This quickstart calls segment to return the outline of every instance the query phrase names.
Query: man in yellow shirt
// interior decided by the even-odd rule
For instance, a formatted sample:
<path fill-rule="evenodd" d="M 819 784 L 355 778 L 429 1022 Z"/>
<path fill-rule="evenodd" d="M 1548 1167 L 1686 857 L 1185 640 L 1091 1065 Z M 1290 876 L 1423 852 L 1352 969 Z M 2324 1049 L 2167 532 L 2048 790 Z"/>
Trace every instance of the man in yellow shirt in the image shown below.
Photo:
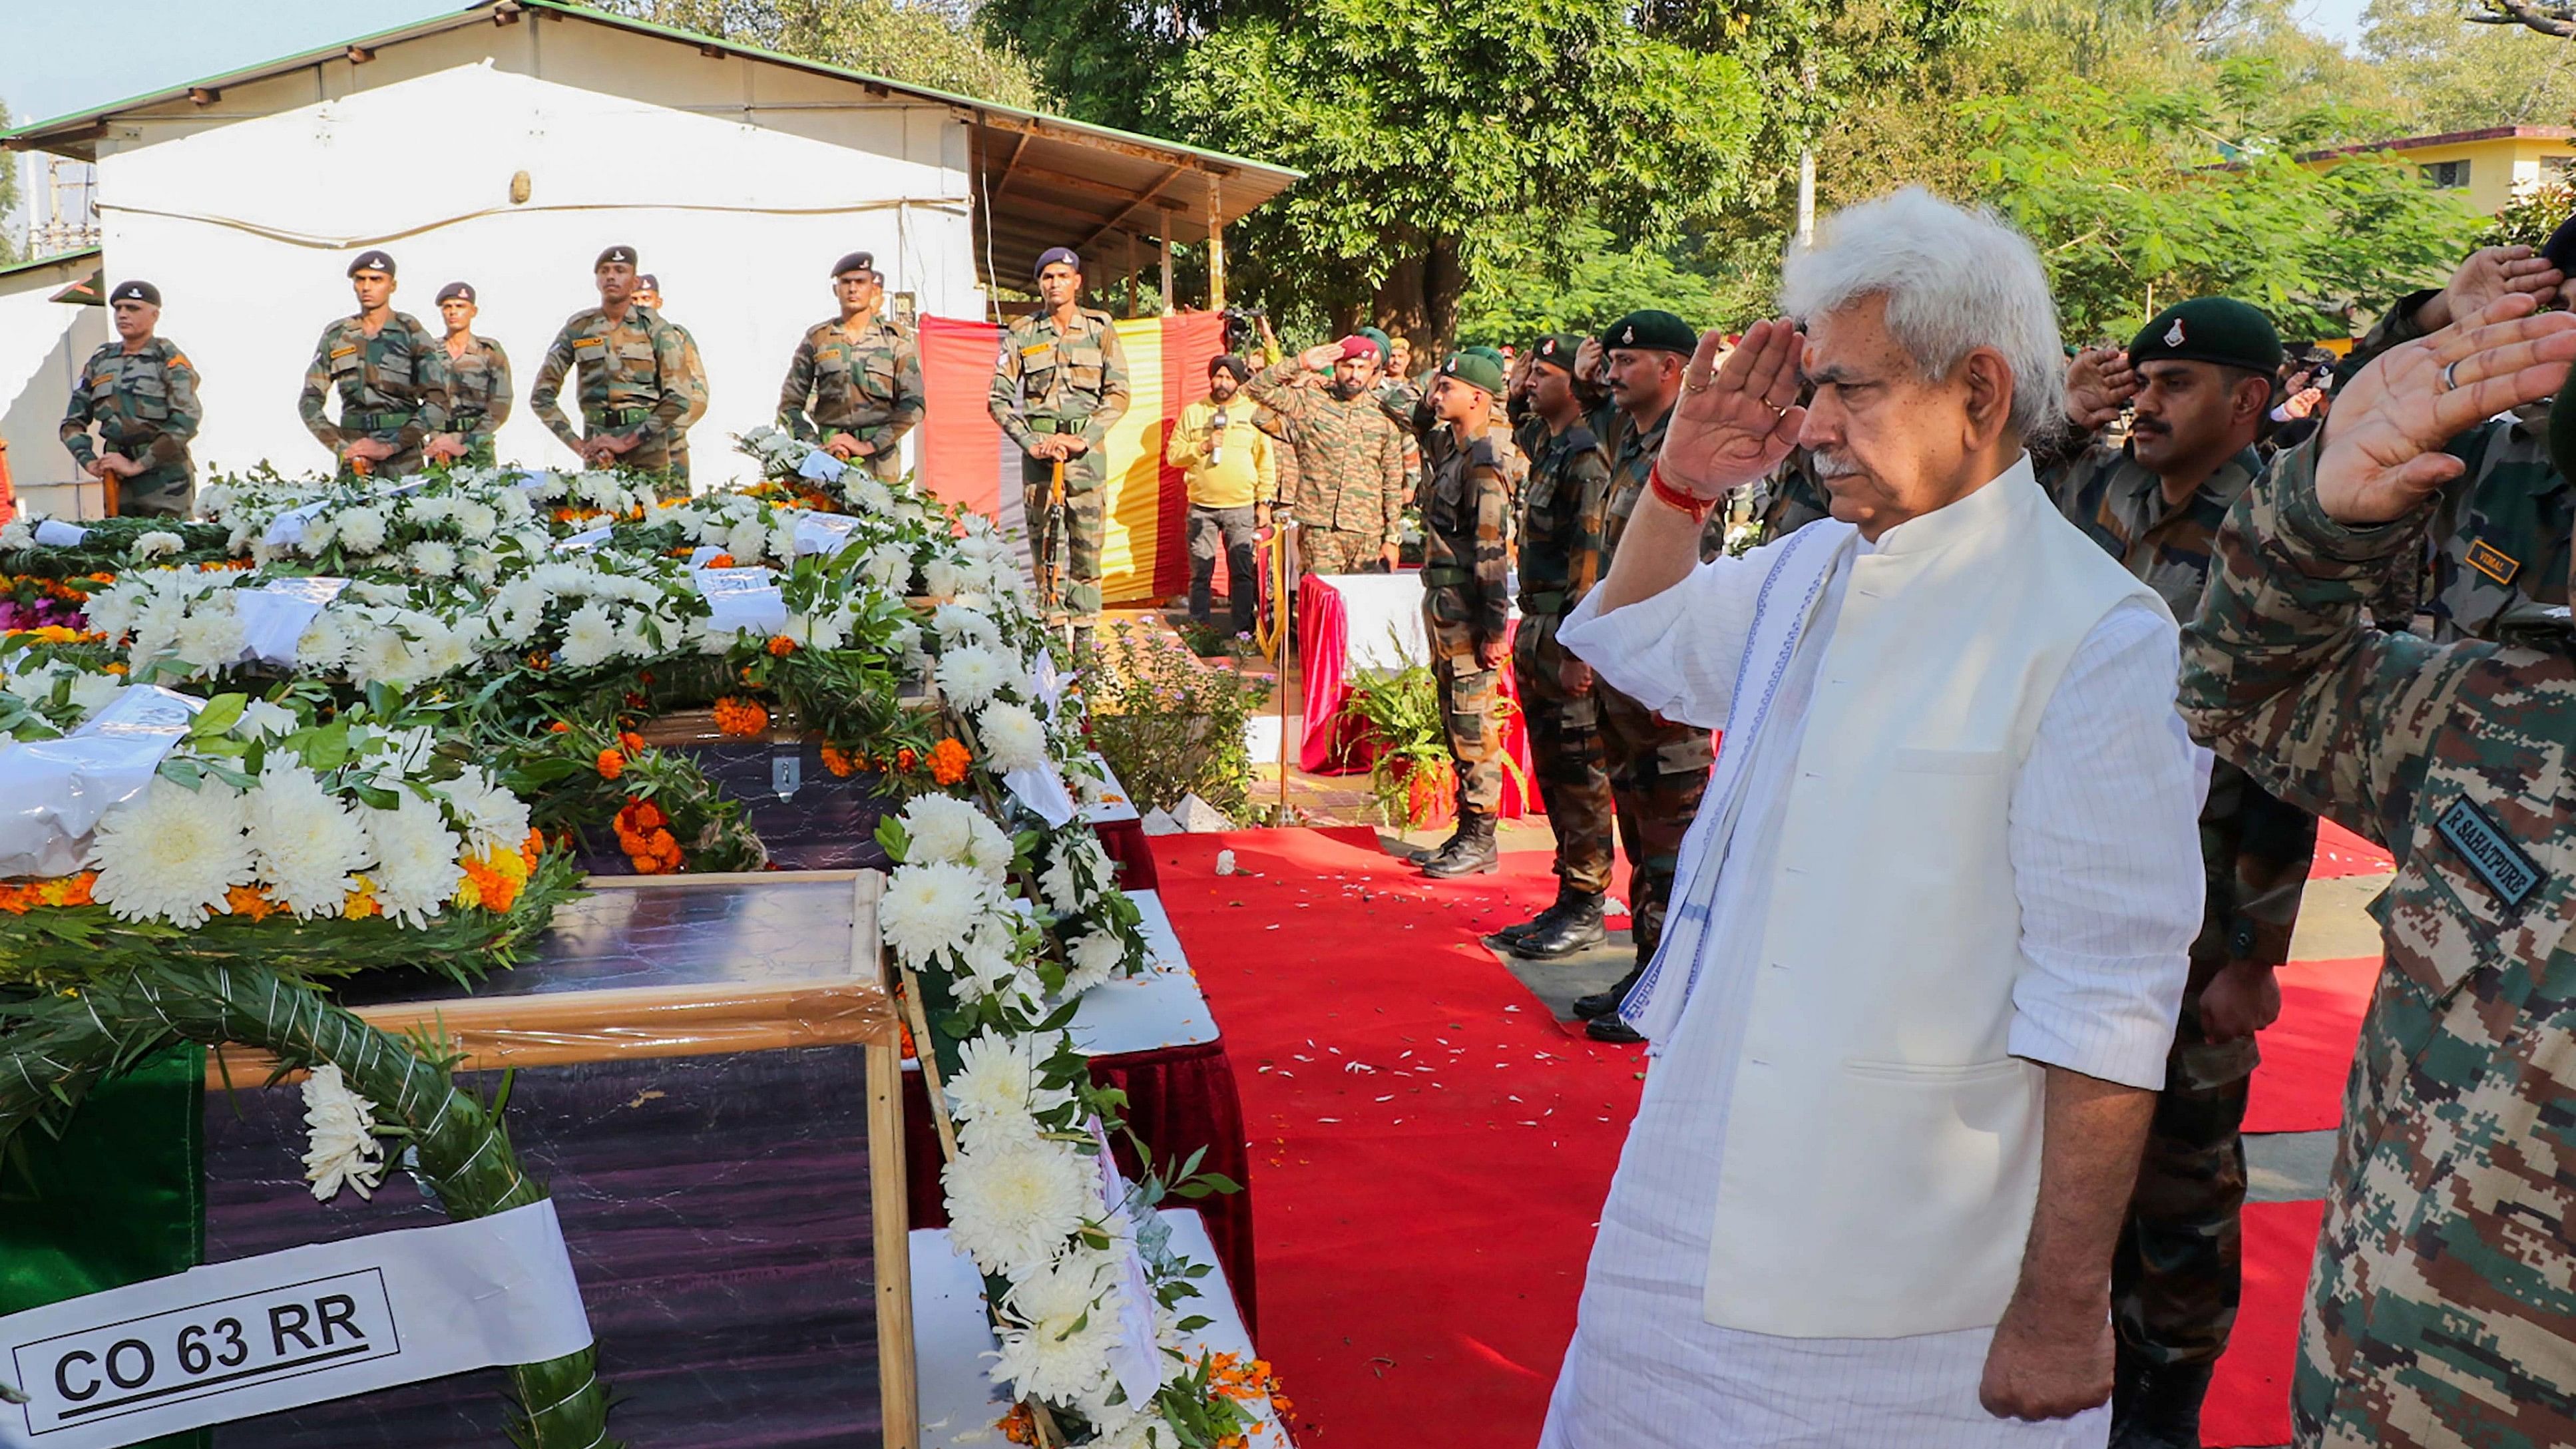
<path fill-rule="evenodd" d="M 1188 504 L 1187 538 L 1190 561 L 1189 614 L 1194 624 L 1211 625 L 1211 576 L 1221 540 L 1226 553 L 1233 628 L 1239 636 L 1253 632 L 1259 591 L 1254 544 L 1258 530 L 1268 527 L 1277 489 L 1273 440 L 1254 424 L 1259 407 L 1239 392 L 1253 370 L 1244 358 L 1229 353 L 1210 360 L 1208 396 L 1186 406 L 1168 438 L 1165 461 L 1185 471 Z"/>

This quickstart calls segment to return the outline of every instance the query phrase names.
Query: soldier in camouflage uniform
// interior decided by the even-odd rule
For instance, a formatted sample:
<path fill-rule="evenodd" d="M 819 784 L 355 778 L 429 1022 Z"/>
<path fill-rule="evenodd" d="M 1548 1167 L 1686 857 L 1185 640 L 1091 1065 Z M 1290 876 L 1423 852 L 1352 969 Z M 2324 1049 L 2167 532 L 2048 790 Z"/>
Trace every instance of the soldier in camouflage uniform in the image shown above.
<path fill-rule="evenodd" d="M 1251 397 L 1294 429 L 1295 479 L 1280 478 L 1281 496 L 1298 523 L 1297 542 L 1302 574 L 1352 573 L 1392 567 L 1398 552 L 1406 498 L 1399 433 L 1365 389 L 1366 357 L 1375 344 L 1357 335 L 1308 349 L 1297 357 L 1259 372 L 1246 389 Z M 1300 372 L 1332 373 L 1332 382 L 1323 390 L 1296 385 Z"/>
<path fill-rule="evenodd" d="M 1624 694 L 1594 680 L 1621 838 L 1630 863 L 1630 908 L 1636 967 L 1610 990 L 1576 999 L 1575 1008 L 1593 1039 L 1630 1044 L 1643 1039 L 1616 1016 L 1618 1007 L 1658 945 L 1681 842 L 1704 794 L 1715 753 L 1708 731 L 1662 718 Z M 1599 340 L 1609 374 L 1610 400 L 1591 422 L 1610 456 L 1610 480 L 1595 577 L 1607 575 L 1621 534 L 1643 493 L 1679 394 L 1683 369 L 1699 340 L 1689 325 L 1670 312 L 1640 310 L 1616 322 Z M 1702 557 L 1714 557 L 1723 538 L 1722 515 L 1712 519 Z"/>
<path fill-rule="evenodd" d="M 2241 1229 L 2246 1180 L 2241 1128 L 2258 1053 L 2254 1034 L 2278 1016 L 2280 995 L 2273 973 L 2286 960 L 2316 835 L 2314 817 L 2269 795 L 2235 764 L 2216 762 L 2199 822 L 2207 887 L 2204 926 L 2189 950 L 2189 975 L 2132 1202 L 2111 1264 L 2117 1349 L 2110 1449 L 2198 1449 L 2200 1411 L 2216 1362 L 2226 1349 L 2241 1293 Z M 2273 326 L 2258 310 L 2229 298 L 2201 298 L 2171 307 L 2144 326 L 2128 349 L 2088 349 L 2069 370 L 2065 404 L 2070 439 L 2038 458 L 2040 482 L 2070 521 L 2156 591 L 2177 619 L 2193 618 L 2205 590 L 2217 534 L 2230 509 L 2263 470 L 2256 449 L 2283 351 Z M 2087 443 L 2131 405 L 2135 419 L 2124 447 Z"/>
<path fill-rule="evenodd" d="M 2568 742 L 2576 739 L 2576 636 L 2564 627 L 2523 644 L 2434 641 L 2370 627 L 2365 614 L 2381 575 L 2420 544 L 2433 519 L 2432 494 L 2460 467 L 2442 445 L 2500 411 L 2541 400 L 2563 384 L 2576 348 L 2576 316 L 2528 316 L 2530 301 L 2509 297 L 2428 338 L 2394 347 L 2347 383 L 2321 436 L 2285 454 L 2233 510 L 2218 542 L 2217 575 L 2183 642 L 2180 705 L 2192 732 L 2267 787 L 2388 847 L 2399 873 L 2371 910 L 2382 926 L 2387 961 L 2362 1027 L 2309 1292 L 2291 1398 L 2299 1446 L 2478 1446 L 2517 1449 L 2576 1443 L 2576 1233 L 2567 1103 L 2576 1096 L 2576 818 Z"/>
<path fill-rule="evenodd" d="M 1072 250 L 1058 246 L 1040 256 L 1035 278 L 1044 308 L 1012 323 L 1004 332 L 988 403 L 988 412 L 1023 453 L 1024 515 L 1041 580 L 1053 583 L 1041 602 L 1051 615 L 1070 616 L 1078 639 L 1085 638 L 1102 605 L 1102 553 L 1105 541 L 1106 435 L 1128 408 L 1130 393 L 1125 357 L 1110 313 L 1080 308 L 1081 260 Z M 1061 510 L 1052 503 L 1058 462 L 1064 487 Z M 1050 560 L 1065 559 L 1061 575 Z"/>
<path fill-rule="evenodd" d="M 704 409 L 704 387 L 687 366 L 688 341 L 655 312 L 635 302 L 636 254 L 631 246 L 605 248 L 594 264 L 594 278 L 602 302 L 570 316 L 551 345 L 531 388 L 531 407 L 548 428 L 589 465 L 666 472 L 672 467 L 672 448 L 684 442 L 685 420 Z M 577 433 L 557 400 L 566 376 L 575 373 L 583 427 Z"/>
<path fill-rule="evenodd" d="M 498 342 L 475 334 L 471 325 L 479 311 L 477 292 L 470 284 L 460 281 L 442 287 L 437 300 L 446 330 L 444 345 L 449 374 L 449 432 L 430 440 L 424 450 L 430 462 L 461 461 L 476 467 L 491 467 L 495 461 L 495 435 L 513 410 L 512 374 L 506 354 Z"/>
<path fill-rule="evenodd" d="M 1432 400 L 1450 434 L 1441 462 L 1423 488 L 1425 625 L 1448 745 L 1457 773 L 1457 828 L 1448 841 L 1420 861 L 1424 875 L 1442 879 L 1499 869 L 1495 830 L 1504 772 L 1496 698 L 1500 670 L 1509 656 L 1508 532 L 1508 492 L 1495 445 L 1494 402 L 1504 385 L 1501 368 L 1485 357 L 1459 352 L 1445 361 Z"/>
<path fill-rule="evenodd" d="M 811 326 L 794 353 L 779 397 L 778 422 L 796 437 L 819 442 L 838 459 L 863 462 L 879 480 L 892 484 L 901 477 L 900 440 L 922 420 L 925 394 L 917 343 L 909 328 L 880 316 L 882 281 L 869 252 L 853 252 L 837 261 L 831 279 L 840 308 L 838 318 Z"/>
<path fill-rule="evenodd" d="M 370 250 L 355 258 L 348 270 L 360 311 L 327 326 L 320 339 L 300 392 L 299 412 L 310 433 L 334 454 L 344 470 L 393 479 L 417 470 L 424 462 L 422 447 L 428 438 L 447 432 L 448 376 L 445 351 L 415 318 L 389 306 L 396 284 L 394 260 L 384 251 Z M 334 391 L 341 401 L 341 414 L 336 424 L 326 419 L 326 396 Z"/>
<path fill-rule="evenodd" d="M 1595 688 L 1586 671 L 1570 683 L 1568 665 L 1577 663 L 1555 642 L 1558 625 L 1598 580 L 1609 477 L 1607 458 L 1585 418 L 1573 371 L 1581 337 L 1561 333 L 1543 339 L 1530 351 L 1531 411 L 1520 442 L 1532 462 L 1517 533 L 1520 622 L 1513 642 L 1513 667 L 1539 785 L 1555 841 L 1553 869 L 1560 882 L 1556 901 L 1532 921 L 1496 934 L 1518 956 L 1558 959 L 1601 942 L 1615 851 L 1613 798 Z"/>
<path fill-rule="evenodd" d="M 59 430 L 61 440 L 83 470 L 106 484 L 110 515 L 186 516 L 193 506 L 193 469 L 187 446 L 203 420 L 194 368 L 177 346 L 155 335 L 162 296 L 150 282 L 128 281 L 109 294 L 119 340 L 102 345 L 82 366 Z M 97 448 L 90 434 L 97 427 Z"/>
<path fill-rule="evenodd" d="M 1821 482 L 1808 449 L 1795 449 L 1757 486 L 1752 503 L 1754 517 L 1759 526 L 1758 542 L 1766 542 L 1785 536 L 1811 523 L 1830 516 L 1830 495 Z"/>
<path fill-rule="evenodd" d="M 2430 636 L 2440 643 L 2469 638 L 2500 639 L 2519 629 L 2553 627 L 2570 602 L 2570 525 L 2576 525 L 2576 492 L 2550 459 L 2547 441 L 2548 404 L 2539 402 L 2481 422 L 2447 442 L 2444 450 L 2468 466 L 2440 495 L 2425 551 L 2399 569 L 2378 611 L 2383 617 L 2421 610 Z M 2445 288 L 2403 297 L 2355 348 L 2345 364 L 2346 377 L 2394 345 L 2420 337 L 2511 292 L 2555 298 L 2561 307 L 2576 305 L 2576 220 L 2561 226 L 2540 255 L 2520 246 L 2481 249 L 2465 261 Z"/>
<path fill-rule="evenodd" d="M 691 469 L 687 432 L 705 415 L 710 396 L 707 373 L 691 332 L 665 315 L 662 295 L 655 274 L 638 274 L 633 295 L 636 304 L 662 317 L 682 341 L 678 379 L 692 401 L 679 420 L 669 450 L 668 475 L 684 488 L 690 481 Z"/>

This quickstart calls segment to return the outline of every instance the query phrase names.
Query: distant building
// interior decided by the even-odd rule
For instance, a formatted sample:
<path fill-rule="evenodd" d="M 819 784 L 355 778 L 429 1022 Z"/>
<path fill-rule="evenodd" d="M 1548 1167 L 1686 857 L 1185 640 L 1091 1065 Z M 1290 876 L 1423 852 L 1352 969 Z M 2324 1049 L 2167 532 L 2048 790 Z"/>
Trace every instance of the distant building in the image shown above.
<path fill-rule="evenodd" d="M 2322 171 L 2358 155 L 2393 155 L 2412 165 L 2434 187 L 2457 192 L 2464 204 L 2483 215 L 2499 214 L 2517 196 L 2542 182 L 2564 179 L 2576 158 L 2576 128 L 2561 126 L 2506 126 L 2406 138 L 2308 153 L 2298 157 L 2301 163 Z"/>

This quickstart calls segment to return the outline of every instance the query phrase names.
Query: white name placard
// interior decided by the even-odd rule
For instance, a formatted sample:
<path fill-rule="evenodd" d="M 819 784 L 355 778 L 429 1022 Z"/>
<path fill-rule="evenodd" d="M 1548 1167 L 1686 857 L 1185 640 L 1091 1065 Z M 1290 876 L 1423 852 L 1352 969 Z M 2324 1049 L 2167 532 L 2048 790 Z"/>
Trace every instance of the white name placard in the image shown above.
<path fill-rule="evenodd" d="M 213 1265 L 0 1318 L 0 1375 L 30 1401 L 0 1406 L 0 1445 L 13 1449 L 111 1449 L 149 1438 L 497 1364 L 542 1362 L 586 1348 L 592 1338 L 551 1201 L 469 1222 L 386 1233 Z"/>

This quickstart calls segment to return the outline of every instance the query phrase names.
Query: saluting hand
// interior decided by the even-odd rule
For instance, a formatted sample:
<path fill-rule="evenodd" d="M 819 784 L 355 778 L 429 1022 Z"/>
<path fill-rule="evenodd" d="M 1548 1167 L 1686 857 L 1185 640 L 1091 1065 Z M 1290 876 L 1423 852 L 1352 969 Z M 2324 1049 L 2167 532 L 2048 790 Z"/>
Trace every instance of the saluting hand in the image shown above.
<path fill-rule="evenodd" d="M 1319 344 L 1304 350 L 1298 354 L 1298 361 L 1301 367 L 1313 372 L 1325 372 L 1331 370 L 1342 356 L 1339 341 Z"/>
<path fill-rule="evenodd" d="M 2399 518 L 2466 469 L 2463 461 L 2441 451 L 2449 440 L 2489 417 L 2553 395 L 2565 384 L 2576 353 L 2576 313 L 2533 314 L 2538 299 L 2527 293 L 2512 293 L 2496 299 L 2472 318 L 2390 350 L 2363 369 L 2340 393 L 2326 427 L 2314 479 L 2319 504 L 2330 517 L 2347 524 L 2372 525 Z"/>
<path fill-rule="evenodd" d="M 2098 432 L 2116 420 L 2141 387 L 2124 349 L 2114 346 L 2085 348 L 2070 361 L 2065 384 L 2063 407 L 2067 419 L 2086 435 Z"/>
<path fill-rule="evenodd" d="M 1710 501 L 1766 475 L 1795 445 L 1807 411 L 1798 402 L 1804 337 L 1787 318 L 1756 322 L 1735 350 L 1718 363 L 1722 335 L 1713 329 L 1703 334 L 1683 374 L 1684 386 L 1671 418 L 1658 460 L 1666 485 Z"/>
<path fill-rule="evenodd" d="M 2417 310 L 2415 321 L 2428 332 L 2480 314 L 2488 305 L 2502 296 L 2524 292 L 2543 299 L 2556 291 L 2565 279 L 2557 267 L 2525 245 L 2483 247 L 2466 258 L 2443 290 Z"/>

